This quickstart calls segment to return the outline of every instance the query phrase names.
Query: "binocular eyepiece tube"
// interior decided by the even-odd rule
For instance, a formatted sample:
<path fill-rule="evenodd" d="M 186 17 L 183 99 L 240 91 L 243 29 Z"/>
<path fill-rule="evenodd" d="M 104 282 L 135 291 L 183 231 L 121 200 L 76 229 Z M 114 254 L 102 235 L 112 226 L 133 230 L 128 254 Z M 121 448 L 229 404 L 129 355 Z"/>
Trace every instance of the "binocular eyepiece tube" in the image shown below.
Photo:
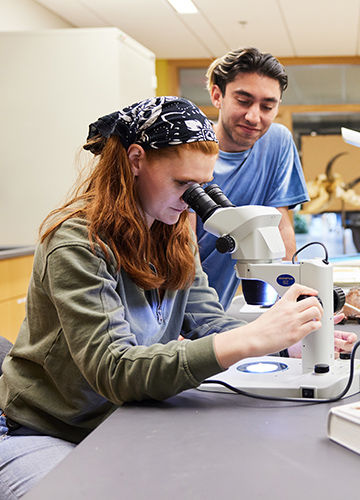
<path fill-rule="evenodd" d="M 182 197 L 185 202 L 200 216 L 202 222 L 205 222 L 212 214 L 215 211 L 219 208 L 226 207 L 232 207 L 234 206 L 227 198 L 218 185 L 214 184 L 209 185 L 205 189 L 195 182 L 185 191 Z"/>

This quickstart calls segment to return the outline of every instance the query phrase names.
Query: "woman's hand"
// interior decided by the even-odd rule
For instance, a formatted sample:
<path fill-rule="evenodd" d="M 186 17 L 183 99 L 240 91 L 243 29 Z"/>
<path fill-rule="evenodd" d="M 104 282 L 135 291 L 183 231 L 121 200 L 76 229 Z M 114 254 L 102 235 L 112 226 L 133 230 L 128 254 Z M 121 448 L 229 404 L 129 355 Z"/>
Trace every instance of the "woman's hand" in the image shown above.
<path fill-rule="evenodd" d="M 335 348 L 335 358 L 338 358 L 340 353 L 343 352 L 351 352 L 357 339 L 357 335 L 355 333 L 342 331 L 335 331 L 334 334 L 335 340 L 334 338 Z"/>
<path fill-rule="evenodd" d="M 335 360 L 339 357 L 339 352 L 351 352 L 354 345 L 357 340 L 357 336 L 355 333 L 342 331 L 334 331 L 334 340 Z M 302 358 L 301 341 L 299 342 L 288 348 L 289 356 L 295 358 Z M 334 323 L 335 325 L 341 322 L 344 318 L 344 314 L 342 313 L 334 316 Z"/>
<path fill-rule="evenodd" d="M 339 358 L 339 353 L 344 352 L 351 352 L 355 344 L 358 339 L 356 334 L 352 332 L 338 331 L 335 330 L 334 335 L 335 354 L 335 358 Z M 334 316 L 334 323 L 335 325 L 339 323 L 344 319 L 345 315 L 341 313 Z"/>
<path fill-rule="evenodd" d="M 244 326 L 220 333 L 214 337 L 214 347 L 219 362 L 225 369 L 242 358 L 260 356 L 280 351 L 295 344 L 304 337 L 321 327 L 321 319 L 323 312 L 322 306 L 316 297 L 318 291 L 302 285 L 296 284 L 291 286 L 281 299 L 254 321 Z M 305 299 L 298 301 L 299 295 L 309 295 Z"/>

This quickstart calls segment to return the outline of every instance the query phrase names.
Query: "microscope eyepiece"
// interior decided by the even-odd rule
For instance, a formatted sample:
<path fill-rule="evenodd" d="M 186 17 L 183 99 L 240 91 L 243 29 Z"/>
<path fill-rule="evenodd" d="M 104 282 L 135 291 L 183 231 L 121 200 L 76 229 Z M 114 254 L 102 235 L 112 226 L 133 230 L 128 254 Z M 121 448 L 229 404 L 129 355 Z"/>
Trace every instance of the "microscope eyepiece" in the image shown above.
<path fill-rule="evenodd" d="M 198 214 L 204 223 L 211 215 L 214 211 L 221 207 L 209 196 L 199 184 L 194 183 L 185 191 L 182 197 L 185 202 Z"/>
<path fill-rule="evenodd" d="M 222 207 L 234 207 L 235 205 L 231 203 L 231 202 L 225 195 L 217 184 L 212 184 L 207 186 L 204 190 L 216 203 Z"/>
<path fill-rule="evenodd" d="M 214 184 L 208 185 L 204 190 L 198 183 L 194 183 L 186 190 L 182 197 L 185 202 L 199 215 L 204 223 L 212 214 L 216 209 L 224 207 L 234 207 L 234 206 L 222 191 L 218 185 Z"/>

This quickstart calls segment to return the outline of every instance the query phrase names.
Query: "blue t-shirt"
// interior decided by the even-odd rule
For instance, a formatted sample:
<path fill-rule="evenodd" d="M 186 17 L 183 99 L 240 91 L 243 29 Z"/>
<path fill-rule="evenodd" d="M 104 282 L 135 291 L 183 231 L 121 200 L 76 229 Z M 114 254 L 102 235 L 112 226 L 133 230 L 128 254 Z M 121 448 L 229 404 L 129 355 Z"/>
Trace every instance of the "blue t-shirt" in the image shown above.
<path fill-rule="evenodd" d="M 249 150 L 236 153 L 231 153 L 220 151 L 218 160 L 215 165 L 213 183 L 218 185 L 233 204 L 237 206 L 248 205 L 259 205 L 277 207 L 293 207 L 308 200 L 307 190 L 302 169 L 297 151 L 290 131 L 281 124 L 272 124 L 267 132 Z M 209 284 L 217 290 L 221 304 L 227 309 L 236 291 L 240 281 L 236 276 L 234 267 L 235 263 L 230 254 L 221 254 L 215 249 L 216 237 L 204 231 L 201 219 L 197 216 L 197 235 L 202 265 L 209 278 Z"/>

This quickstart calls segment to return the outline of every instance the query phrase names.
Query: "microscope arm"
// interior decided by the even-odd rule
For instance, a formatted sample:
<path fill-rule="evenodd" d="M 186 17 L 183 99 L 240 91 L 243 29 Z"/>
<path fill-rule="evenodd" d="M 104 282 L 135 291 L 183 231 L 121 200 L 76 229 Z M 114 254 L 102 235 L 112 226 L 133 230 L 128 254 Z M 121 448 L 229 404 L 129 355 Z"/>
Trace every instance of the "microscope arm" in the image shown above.
<path fill-rule="evenodd" d="M 313 371 L 315 364 L 323 363 L 331 367 L 334 361 L 333 289 L 333 279 L 332 266 L 318 259 L 295 263 L 281 261 L 285 253 L 285 248 L 278 227 L 281 217 L 280 212 L 272 207 L 256 206 L 218 208 L 204 223 L 204 229 L 220 238 L 218 242 L 224 245 L 225 251 L 231 253 L 235 263 L 236 274 L 239 278 L 260 279 L 272 285 L 281 297 L 292 283 L 297 283 L 305 285 L 318 290 L 324 311 L 321 328 L 308 336 L 302 341 L 302 365 L 304 373 Z"/>
<path fill-rule="evenodd" d="M 318 297 L 320 298 L 324 312 L 321 321 L 321 328 L 305 337 L 302 341 L 302 367 L 303 373 L 312 372 L 316 364 L 325 364 L 331 367 L 334 362 L 334 320 L 333 313 L 334 309 L 333 298 L 333 272 L 331 264 L 326 264 L 320 259 L 313 259 L 292 264 L 291 262 L 261 264 L 251 263 L 245 264 L 238 261 L 235 265 L 236 272 L 239 277 L 250 279 L 260 279 L 270 284 L 276 290 L 280 297 L 284 294 L 290 285 L 294 283 L 298 283 L 313 288 L 319 292 Z"/>

